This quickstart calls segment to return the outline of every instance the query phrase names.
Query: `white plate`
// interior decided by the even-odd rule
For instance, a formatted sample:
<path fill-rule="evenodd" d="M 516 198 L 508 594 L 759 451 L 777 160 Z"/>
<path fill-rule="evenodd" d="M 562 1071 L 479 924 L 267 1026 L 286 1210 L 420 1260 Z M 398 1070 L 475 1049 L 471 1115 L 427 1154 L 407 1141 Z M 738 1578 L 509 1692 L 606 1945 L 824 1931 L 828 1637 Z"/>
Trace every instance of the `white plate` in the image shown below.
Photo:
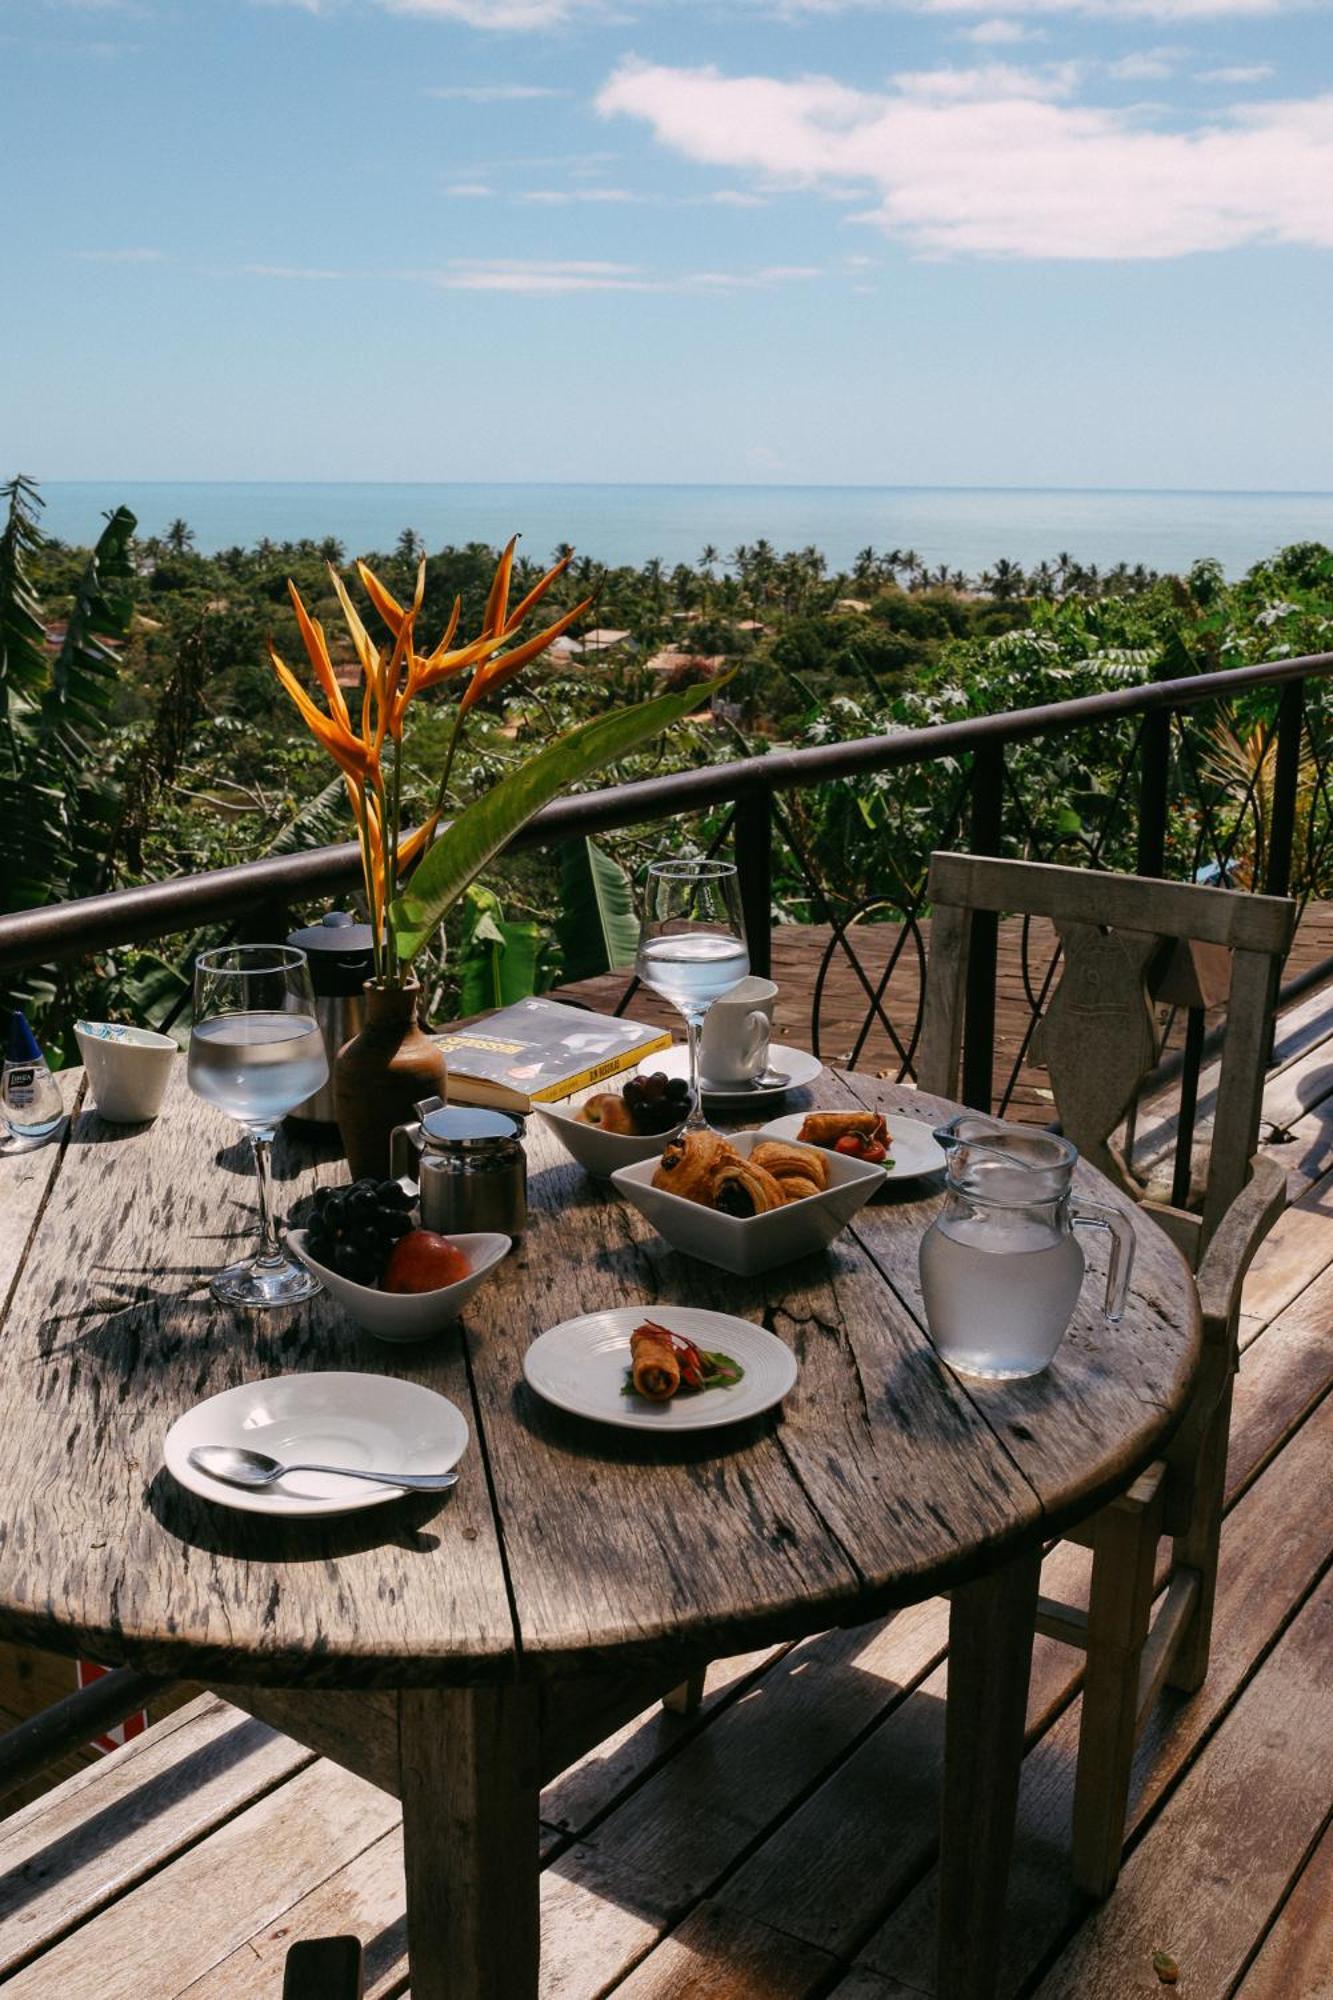
<path fill-rule="evenodd" d="M 909 1180 L 944 1170 L 946 1162 L 945 1151 L 933 1137 L 933 1125 L 893 1114 L 886 1117 L 891 1137 L 890 1161 L 879 1169 L 888 1180 Z M 770 1121 L 761 1128 L 761 1136 L 788 1141 L 795 1141 L 806 1114 L 797 1112 Z"/>
<path fill-rule="evenodd" d="M 191 1409 L 173 1425 L 164 1442 L 164 1464 L 181 1485 L 204 1498 L 241 1511 L 288 1517 L 340 1515 L 403 1497 L 402 1488 L 328 1474 L 295 1474 L 271 1488 L 246 1489 L 213 1479 L 189 1464 L 188 1452 L 198 1445 L 219 1444 L 260 1450 L 285 1462 L 299 1460 L 355 1465 L 382 1471 L 445 1472 L 460 1460 L 470 1439 L 467 1423 L 455 1404 L 416 1383 L 372 1374 L 332 1371 L 276 1377 L 225 1390 Z"/>
<path fill-rule="evenodd" d="M 785 1074 L 787 1080 L 783 1084 L 768 1086 L 734 1083 L 710 1083 L 706 1077 L 701 1079 L 705 1104 L 736 1105 L 775 1103 L 790 1091 L 807 1087 L 823 1074 L 823 1064 L 810 1052 L 774 1042 L 769 1049 L 769 1068 Z M 689 1077 L 688 1050 L 682 1046 L 673 1046 L 646 1059 L 639 1067 L 641 1071 L 660 1070 L 669 1077 Z"/>
<path fill-rule="evenodd" d="M 547 1401 L 571 1413 L 622 1428 L 672 1433 L 709 1429 L 755 1417 L 780 1402 L 795 1384 L 798 1369 L 793 1354 L 780 1340 L 752 1322 L 708 1310 L 678 1306 L 637 1306 L 599 1311 L 562 1323 L 538 1336 L 524 1356 L 524 1374 L 530 1386 Z M 704 1348 L 729 1354 L 746 1371 L 737 1385 L 675 1397 L 661 1404 L 623 1393 L 633 1331 L 650 1319 Z"/>

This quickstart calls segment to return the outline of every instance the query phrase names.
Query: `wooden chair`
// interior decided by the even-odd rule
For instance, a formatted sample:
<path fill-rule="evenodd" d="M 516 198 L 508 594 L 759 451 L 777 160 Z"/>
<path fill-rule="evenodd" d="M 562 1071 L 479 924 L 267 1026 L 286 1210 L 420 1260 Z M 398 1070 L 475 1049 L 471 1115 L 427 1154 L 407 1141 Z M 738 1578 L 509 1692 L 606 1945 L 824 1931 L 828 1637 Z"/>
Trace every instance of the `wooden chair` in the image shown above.
<path fill-rule="evenodd" d="M 1060 940 L 1061 972 L 1034 1042 L 1034 1056 L 1047 1064 L 1061 1128 L 1087 1159 L 1151 1211 L 1180 1247 L 1197 1275 L 1205 1351 L 1190 1410 L 1163 1459 L 1070 1537 L 1094 1552 L 1088 1611 L 1040 1600 L 1037 1629 L 1087 1652 L 1074 1814 L 1073 1869 L 1078 1884 L 1099 1898 L 1109 1893 L 1118 1874 L 1135 1741 L 1161 1687 L 1194 1692 L 1206 1674 L 1215 1588 L 1241 1286 L 1249 1262 L 1286 1201 L 1285 1176 L 1276 1163 L 1256 1154 L 1279 973 L 1294 931 L 1294 905 L 1286 900 L 1058 866 L 935 853 L 929 866 L 930 958 L 918 1080 L 922 1090 L 954 1099 L 958 1096 L 969 952 L 974 916 L 990 922 L 1006 913 L 1048 918 Z M 1154 969 L 1179 958 L 1184 947 L 1215 972 L 1221 951 L 1226 1023 L 1210 1148 L 1186 1205 L 1139 1177 L 1115 1137 L 1134 1116 L 1141 1084 L 1159 1058 L 1151 991 Z M 1171 1537 L 1169 1576 L 1153 1619 L 1159 1539 Z"/>

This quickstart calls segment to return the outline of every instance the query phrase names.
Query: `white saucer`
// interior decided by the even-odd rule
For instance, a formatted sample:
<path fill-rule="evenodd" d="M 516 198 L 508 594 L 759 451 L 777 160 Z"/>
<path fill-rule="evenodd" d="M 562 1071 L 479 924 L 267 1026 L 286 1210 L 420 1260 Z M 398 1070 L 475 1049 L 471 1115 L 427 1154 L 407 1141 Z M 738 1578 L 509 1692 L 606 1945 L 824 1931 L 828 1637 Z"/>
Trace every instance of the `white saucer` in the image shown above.
<path fill-rule="evenodd" d="M 786 1082 L 768 1086 L 739 1083 L 712 1083 L 705 1077 L 701 1079 L 704 1102 L 719 1105 L 767 1104 L 778 1101 L 790 1091 L 807 1087 L 823 1073 L 823 1065 L 812 1053 L 774 1042 L 769 1049 L 769 1069 L 785 1074 Z M 689 1077 L 688 1049 L 678 1045 L 647 1058 L 638 1066 L 641 1073 L 660 1071 L 670 1077 Z"/>
<path fill-rule="evenodd" d="M 292 1518 L 341 1515 L 403 1497 L 402 1488 L 329 1474 L 294 1474 L 270 1488 L 245 1489 L 212 1478 L 189 1463 L 188 1452 L 198 1445 L 219 1444 L 259 1450 L 283 1461 L 303 1460 L 409 1472 L 445 1472 L 461 1460 L 469 1439 L 468 1423 L 453 1402 L 415 1383 L 375 1374 L 332 1371 L 278 1377 L 246 1384 L 219 1393 L 191 1409 L 172 1426 L 163 1444 L 164 1464 L 181 1485 L 204 1498 L 241 1511 Z"/>
<path fill-rule="evenodd" d="M 891 1136 L 890 1159 L 879 1169 L 887 1180 L 906 1181 L 943 1170 L 946 1163 L 945 1152 L 933 1135 L 933 1125 L 894 1114 L 886 1118 Z M 763 1137 L 795 1142 L 806 1113 L 794 1113 L 770 1121 L 761 1128 Z"/>
<path fill-rule="evenodd" d="M 660 1307 L 638 1306 L 604 1310 L 566 1321 L 540 1335 L 524 1355 L 524 1374 L 530 1386 L 547 1401 L 573 1414 L 622 1428 L 675 1434 L 715 1428 L 754 1417 L 778 1404 L 798 1379 L 795 1357 L 781 1341 L 753 1322 L 708 1310 L 673 1305 Z M 746 1371 L 733 1387 L 707 1390 L 656 1403 L 623 1392 L 629 1363 L 631 1332 L 650 1319 L 710 1350 L 726 1353 Z"/>

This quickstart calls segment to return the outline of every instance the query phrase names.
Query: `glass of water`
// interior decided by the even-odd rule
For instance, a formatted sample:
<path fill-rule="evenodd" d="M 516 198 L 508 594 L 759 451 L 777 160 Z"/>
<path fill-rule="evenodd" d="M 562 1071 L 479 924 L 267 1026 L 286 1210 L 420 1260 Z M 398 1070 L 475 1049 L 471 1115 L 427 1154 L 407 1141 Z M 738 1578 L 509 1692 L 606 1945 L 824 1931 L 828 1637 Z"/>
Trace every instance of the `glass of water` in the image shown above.
<path fill-rule="evenodd" d="M 649 865 L 636 967 L 640 981 L 667 1000 L 683 1015 L 687 1027 L 691 1105 L 686 1131 L 705 1128 L 699 1070 L 700 1031 L 709 1007 L 748 977 L 749 963 L 735 864 L 711 860 L 663 859 Z"/>
<path fill-rule="evenodd" d="M 239 1122 L 250 1136 L 258 1182 L 261 1238 L 252 1257 L 219 1272 L 210 1283 L 213 1295 L 232 1306 L 263 1307 L 293 1303 L 318 1291 L 318 1281 L 285 1251 L 274 1222 L 271 1181 L 271 1148 L 277 1121 L 325 1084 L 329 1069 L 305 953 L 280 945 L 236 945 L 205 952 L 196 959 L 193 1022 L 186 1073 L 192 1091 Z"/>

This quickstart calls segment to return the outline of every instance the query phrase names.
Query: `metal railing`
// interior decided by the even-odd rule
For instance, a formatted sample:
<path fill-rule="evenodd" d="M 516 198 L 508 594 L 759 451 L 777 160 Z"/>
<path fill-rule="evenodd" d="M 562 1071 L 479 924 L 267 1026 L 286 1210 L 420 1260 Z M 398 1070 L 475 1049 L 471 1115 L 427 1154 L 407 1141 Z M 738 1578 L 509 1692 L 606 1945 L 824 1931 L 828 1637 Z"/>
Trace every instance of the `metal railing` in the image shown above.
<path fill-rule="evenodd" d="M 1020 747 L 1133 728 L 1120 756 L 1118 783 L 1096 837 L 1084 839 L 1073 858 L 1101 866 L 1115 827 L 1125 844 L 1124 814 L 1133 812 L 1132 863 L 1145 876 L 1166 873 L 1173 815 L 1188 792 L 1192 844 L 1178 861 L 1187 875 L 1207 870 L 1226 883 L 1247 828 L 1260 830 L 1261 876 L 1249 886 L 1286 895 L 1293 879 L 1298 828 L 1304 820 L 1303 878 L 1316 878 L 1333 832 L 1325 692 L 1333 678 L 1333 653 L 1173 680 L 1142 683 L 1059 703 L 712 765 L 569 797 L 545 809 L 515 838 L 514 849 L 542 848 L 568 839 L 722 810 L 721 821 L 708 829 L 710 849 L 734 844 L 755 971 L 770 970 L 775 849 L 784 849 L 830 934 L 812 997 L 812 1044 L 819 1050 L 821 1001 L 833 960 L 844 957 L 865 997 L 865 1016 L 849 1057 L 854 1064 L 874 1028 L 886 1034 L 901 1075 L 910 1075 L 919 1029 L 925 955 L 921 929 L 928 848 L 957 845 L 985 855 L 1015 849 L 1045 859 L 1014 754 Z M 0 917 L 0 975 L 220 923 L 249 936 L 282 935 L 292 909 L 343 892 L 359 880 L 359 849 L 351 842 Z M 786 795 L 926 764 L 957 771 L 957 782 L 931 830 L 916 878 L 894 882 L 867 900 L 823 879 L 786 805 Z M 1227 704 L 1260 694 L 1269 698 L 1250 791 L 1219 820 L 1184 722 L 1201 704 Z M 991 1101 L 997 929 L 993 918 L 976 926 L 970 963 L 964 1095 L 975 1104 Z M 855 949 L 868 917 L 897 916 L 886 965 L 872 974 Z M 895 1021 L 885 997 L 894 975 L 910 958 L 917 972 L 912 1018 Z M 1054 967 L 1039 975 L 1030 963 L 1025 932 L 1022 976 L 1036 1023 Z"/>

